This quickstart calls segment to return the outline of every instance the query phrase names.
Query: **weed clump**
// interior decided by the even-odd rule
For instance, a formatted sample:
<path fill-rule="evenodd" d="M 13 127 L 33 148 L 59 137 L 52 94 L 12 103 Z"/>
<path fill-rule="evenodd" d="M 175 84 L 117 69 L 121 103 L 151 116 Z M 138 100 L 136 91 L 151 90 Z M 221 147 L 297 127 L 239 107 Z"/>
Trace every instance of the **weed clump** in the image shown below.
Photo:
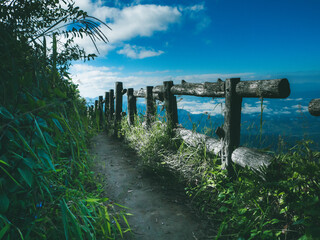
<path fill-rule="evenodd" d="M 227 176 L 227 172 L 221 169 L 221 161 L 219 157 L 214 155 L 206 150 L 205 144 L 201 144 L 197 147 L 191 147 L 177 137 L 172 139 L 167 131 L 165 122 L 157 122 L 149 128 L 144 127 L 141 120 L 131 127 L 124 120 L 122 133 L 131 146 L 136 149 L 145 163 L 155 167 L 162 168 L 166 167 L 170 171 L 174 171 L 185 184 L 186 195 L 190 197 L 195 206 L 217 226 L 214 239 L 317 239 L 320 235 L 319 229 L 320 223 L 320 204 L 319 200 L 320 176 L 320 153 L 310 150 L 311 141 L 302 141 L 288 151 L 279 153 L 268 168 L 263 170 L 265 175 L 263 178 L 249 169 L 238 166 L 234 166 L 236 177 L 232 179 Z"/>

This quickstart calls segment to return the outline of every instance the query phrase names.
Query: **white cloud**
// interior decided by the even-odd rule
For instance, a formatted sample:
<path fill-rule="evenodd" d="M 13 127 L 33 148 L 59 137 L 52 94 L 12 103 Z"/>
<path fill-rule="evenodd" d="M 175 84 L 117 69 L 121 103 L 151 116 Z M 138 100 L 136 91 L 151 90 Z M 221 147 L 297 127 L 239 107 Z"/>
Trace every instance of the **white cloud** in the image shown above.
<path fill-rule="evenodd" d="M 103 6 L 102 1 L 93 2 L 90 0 L 77 0 L 75 5 L 88 12 L 88 14 L 106 22 L 112 30 L 110 31 L 106 26 L 102 26 L 101 30 L 105 33 L 109 40 L 109 45 L 102 42 L 96 43 L 100 53 L 105 56 L 110 50 L 112 50 L 120 45 L 125 41 L 129 41 L 136 37 L 150 37 L 156 32 L 168 30 L 170 24 L 178 22 L 182 14 L 176 7 L 156 5 L 152 4 L 140 5 L 134 5 L 122 8 L 122 9 L 113 7 Z M 95 48 L 90 39 L 87 37 L 82 39 L 78 38 L 74 41 L 85 49 L 89 53 L 96 53 Z M 152 53 L 144 53 L 148 55 Z"/>
<path fill-rule="evenodd" d="M 223 100 L 223 102 L 214 100 L 213 101 L 205 102 L 197 99 L 193 100 L 182 98 L 182 99 L 178 104 L 178 108 L 180 108 L 188 111 L 193 114 L 201 114 L 206 113 L 212 116 L 224 114 L 223 113 L 225 105 Z"/>
<path fill-rule="evenodd" d="M 210 25 L 211 22 L 211 18 L 205 13 L 206 7 L 205 9 L 205 4 L 203 1 L 202 3 L 190 6 L 184 7 L 186 6 L 179 6 L 180 11 L 184 12 L 186 16 L 190 18 L 196 22 L 196 32 L 200 32 L 201 31 Z"/>
<path fill-rule="evenodd" d="M 126 41 L 138 36 L 145 37 L 151 36 L 154 32 L 159 31 L 167 31 L 169 24 L 174 23 L 178 21 L 181 14 L 176 7 L 163 6 L 157 5 L 137 5 L 135 6 L 127 7 L 121 10 L 118 10 L 117 14 L 113 18 L 114 22 L 109 25 L 113 29 L 110 35 L 110 39 L 111 43 L 121 41 Z"/>
<path fill-rule="evenodd" d="M 258 104 L 255 106 L 252 105 L 247 103 L 244 103 L 244 105 L 241 111 L 242 113 L 247 114 L 257 113 L 261 113 L 261 106 L 262 105 Z M 270 112 L 271 110 L 266 106 L 264 106 L 263 112 L 266 113 Z"/>
<path fill-rule="evenodd" d="M 170 72 L 169 70 L 150 72 L 141 72 L 140 74 L 134 73 L 132 74 L 123 72 L 123 67 L 111 67 L 103 66 L 99 67 L 90 65 L 87 63 L 83 63 L 79 64 L 74 64 L 70 70 L 74 82 L 79 85 L 80 94 L 84 97 L 95 97 L 101 95 L 110 89 L 114 88 L 114 83 L 117 81 L 123 82 L 125 88 L 132 88 L 139 89 L 148 85 L 154 86 L 163 84 L 163 81 L 173 80 L 175 84 L 180 84 L 181 80 L 184 79 L 190 82 L 195 82 L 216 81 L 218 77 L 224 79 L 224 78 L 244 76 L 249 76 L 254 73 L 215 74 L 182 75 L 176 76 L 180 71 L 174 71 Z M 224 99 L 215 99 L 216 103 L 224 102 Z"/>
<path fill-rule="evenodd" d="M 125 55 L 130 58 L 135 59 L 141 59 L 151 57 L 158 56 L 164 53 L 162 50 L 156 51 L 152 49 L 147 49 L 143 47 L 140 47 L 135 45 L 131 46 L 130 44 L 126 44 L 122 50 L 117 51 L 117 53 Z"/>

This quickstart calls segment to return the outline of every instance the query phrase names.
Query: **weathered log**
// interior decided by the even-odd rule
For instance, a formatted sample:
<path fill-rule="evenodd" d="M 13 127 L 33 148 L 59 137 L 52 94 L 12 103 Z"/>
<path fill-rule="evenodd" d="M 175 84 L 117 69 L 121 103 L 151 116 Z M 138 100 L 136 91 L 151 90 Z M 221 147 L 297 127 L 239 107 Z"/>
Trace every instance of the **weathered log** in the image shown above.
<path fill-rule="evenodd" d="M 165 81 L 164 84 L 164 99 L 165 103 L 164 103 L 166 111 L 166 115 L 168 123 L 171 127 L 175 127 L 175 126 L 178 122 L 177 105 L 176 107 L 177 103 L 175 96 L 171 93 L 170 89 L 171 89 L 173 85 L 173 81 Z"/>
<path fill-rule="evenodd" d="M 110 108 L 109 103 L 109 92 L 105 92 L 105 98 L 104 103 L 105 103 L 104 107 L 106 122 L 109 120 L 109 106 Z"/>
<path fill-rule="evenodd" d="M 134 118 L 136 106 L 136 99 L 133 95 L 134 91 L 133 88 L 129 88 L 127 92 L 127 100 L 128 104 L 127 108 L 128 114 L 128 119 L 129 125 L 133 125 L 134 123 Z"/>
<path fill-rule="evenodd" d="M 146 98 L 147 94 L 146 89 L 142 88 L 138 90 L 136 90 L 134 91 L 133 96 L 137 98 Z M 153 97 L 156 101 L 157 100 L 163 101 L 163 93 L 161 92 L 154 92 L 153 90 Z M 158 85 L 157 87 L 159 87 Z"/>
<path fill-rule="evenodd" d="M 123 85 L 122 82 L 116 82 L 115 85 L 115 95 L 116 99 L 115 116 L 115 120 L 116 122 L 120 122 L 121 120 L 122 104 L 122 98 L 123 94 L 122 93 L 123 89 Z"/>
<path fill-rule="evenodd" d="M 288 80 L 284 78 L 285 79 L 262 80 L 246 81 L 242 81 L 237 84 L 236 88 L 236 92 L 238 96 L 243 97 L 254 97 L 261 98 L 259 97 L 268 98 L 287 98 L 290 94 L 290 86 Z M 188 83 L 183 80 L 182 84 L 174 85 L 171 89 L 172 94 L 177 95 L 190 95 L 204 97 L 225 97 L 225 83 L 221 81 L 216 82 L 194 83 Z"/>
<path fill-rule="evenodd" d="M 320 98 L 318 99 L 314 99 L 310 101 L 308 108 L 310 114 L 314 116 L 320 116 Z"/>
<path fill-rule="evenodd" d="M 99 103 L 98 109 L 99 107 L 99 124 L 102 128 L 103 120 L 103 101 L 102 103 L 103 99 L 103 96 L 99 96 L 99 101 L 98 105 Z"/>
<path fill-rule="evenodd" d="M 146 89 L 147 94 L 146 97 L 146 115 L 147 117 L 146 122 L 147 126 L 150 126 L 153 121 L 155 117 L 155 101 L 153 97 L 153 87 L 151 86 L 147 86 Z"/>
<path fill-rule="evenodd" d="M 232 175 L 231 155 L 234 150 L 239 147 L 240 141 L 240 133 L 241 115 L 241 111 L 242 97 L 239 97 L 236 93 L 236 85 L 240 82 L 240 78 L 232 78 L 230 79 L 226 79 L 225 86 L 225 105 L 224 124 L 223 128 L 224 132 L 223 143 L 223 149 L 221 158 L 222 162 L 222 168 L 227 170 Z"/>
<path fill-rule="evenodd" d="M 246 148 L 248 147 L 240 147 L 236 149 L 235 149 L 232 154 L 232 161 L 237 164 L 243 167 L 247 166 L 256 171 L 261 172 L 261 167 L 265 166 L 265 167 L 269 166 L 273 157 L 267 154 L 262 153 L 254 149 Z"/>
<path fill-rule="evenodd" d="M 205 144 L 207 151 L 212 152 L 217 155 L 219 154 L 222 148 L 222 146 L 221 141 L 210 137 L 206 135 L 195 132 L 182 128 L 176 128 L 175 130 L 176 134 L 182 138 L 186 144 L 193 147 L 197 147 L 201 144 Z"/>
<path fill-rule="evenodd" d="M 182 84 L 174 85 L 171 89 L 171 93 L 175 95 L 190 95 L 204 97 L 224 97 L 225 95 L 225 83 L 221 81 L 217 82 L 194 83 L 188 83 L 184 81 L 183 80 Z"/>
<path fill-rule="evenodd" d="M 261 167 L 265 166 L 269 166 L 273 158 L 273 157 L 268 154 L 262 153 L 256 150 L 257 149 L 252 149 L 244 147 L 239 147 L 234 150 L 231 156 L 231 161 L 243 167 L 248 167 L 253 170 L 261 173 Z M 207 136 L 203 134 L 198 133 L 182 128 L 175 129 L 176 134 L 182 138 L 186 144 L 193 147 L 197 147 L 201 144 L 205 144 L 207 151 L 211 152 L 217 155 L 221 153 L 222 147 L 222 143 L 218 140 Z"/>
<path fill-rule="evenodd" d="M 238 96 L 243 97 L 253 97 L 274 98 L 287 98 L 290 94 L 290 86 L 288 80 L 285 78 L 281 79 L 265 80 L 243 81 L 239 82 L 236 87 L 236 92 Z"/>

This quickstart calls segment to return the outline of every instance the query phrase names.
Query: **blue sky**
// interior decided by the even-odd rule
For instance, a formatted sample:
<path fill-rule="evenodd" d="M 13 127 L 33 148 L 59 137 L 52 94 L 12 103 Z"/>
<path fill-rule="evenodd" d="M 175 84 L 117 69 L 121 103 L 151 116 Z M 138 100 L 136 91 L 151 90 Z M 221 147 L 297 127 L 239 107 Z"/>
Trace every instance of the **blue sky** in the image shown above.
<path fill-rule="evenodd" d="M 290 81 L 293 97 L 296 92 L 314 90 L 320 92 L 320 0 L 268 0 L 238 1 L 234 0 L 176 1 L 143 0 L 137 1 L 127 0 L 109 1 L 75 0 L 76 4 L 91 15 L 95 16 L 104 21 L 111 27 L 112 31 L 105 29 L 105 33 L 109 38 L 109 44 L 98 43 L 100 54 L 96 60 L 84 63 L 76 62 L 71 69 L 74 81 L 79 85 L 81 95 L 85 97 L 96 97 L 113 88 L 115 81 L 122 81 L 125 88 L 132 87 L 137 89 L 149 85 L 160 85 L 163 81 L 172 80 L 178 84 L 182 79 L 192 82 L 216 81 L 217 78 L 240 77 L 244 80 L 281 78 L 286 77 Z M 90 53 L 95 51 L 93 46 L 89 39 L 80 39 L 76 41 Z"/>

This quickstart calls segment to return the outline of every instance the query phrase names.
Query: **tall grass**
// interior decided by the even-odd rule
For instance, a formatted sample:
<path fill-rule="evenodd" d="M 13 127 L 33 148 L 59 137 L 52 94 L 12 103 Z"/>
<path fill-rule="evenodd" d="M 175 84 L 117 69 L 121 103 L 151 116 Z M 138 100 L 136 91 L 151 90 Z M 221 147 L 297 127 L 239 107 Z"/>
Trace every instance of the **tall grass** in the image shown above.
<path fill-rule="evenodd" d="M 197 148 L 189 147 L 180 139 L 171 139 L 167 134 L 167 128 L 165 122 L 157 122 L 150 128 L 145 128 L 142 121 L 137 121 L 134 126 L 129 126 L 123 121 L 123 133 L 125 138 L 132 147 L 136 148 L 145 163 L 153 167 L 166 168 L 180 176 L 186 187 L 186 193 L 200 212 L 207 216 L 216 228 L 214 239 L 318 239 L 320 235 L 320 204 L 319 200 L 320 176 L 320 153 L 311 150 L 312 141 L 302 141 L 288 151 L 279 153 L 265 172 L 265 180 L 248 169 L 235 166 L 236 178 L 231 179 L 226 175 L 226 171 L 221 169 L 221 159 L 206 150 L 205 144 L 201 144 Z"/>

